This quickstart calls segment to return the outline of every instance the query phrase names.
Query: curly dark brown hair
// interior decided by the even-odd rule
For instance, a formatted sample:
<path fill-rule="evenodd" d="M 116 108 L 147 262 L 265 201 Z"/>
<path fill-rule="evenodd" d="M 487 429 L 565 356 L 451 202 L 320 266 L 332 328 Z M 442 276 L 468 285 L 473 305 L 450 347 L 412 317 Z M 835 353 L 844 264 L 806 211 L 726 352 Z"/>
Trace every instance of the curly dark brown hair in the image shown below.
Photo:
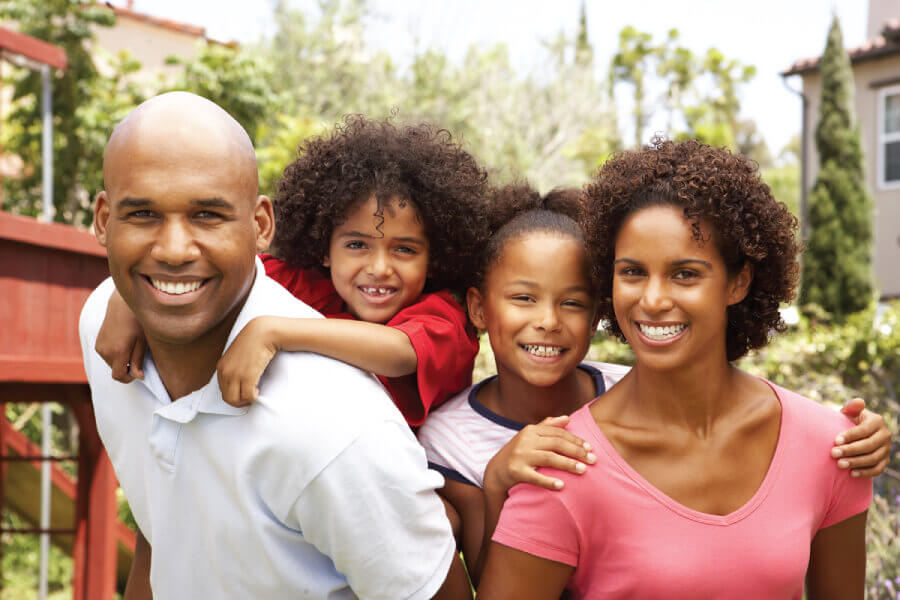
<path fill-rule="evenodd" d="M 518 182 L 492 189 L 488 197 L 488 225 L 490 236 L 482 251 L 477 272 L 474 279 L 476 285 L 482 287 L 489 268 L 498 261 L 507 242 L 534 231 L 548 231 L 571 237 L 580 243 L 584 243 L 583 234 L 576 220 L 579 216 L 582 202 L 581 190 L 574 188 L 556 188 L 542 196 L 526 182 Z"/>
<path fill-rule="evenodd" d="M 374 195 L 378 204 L 374 217 L 383 219 L 383 207 L 394 199 L 413 204 L 423 223 L 429 243 L 429 264 L 425 291 L 449 289 L 462 294 L 471 283 L 482 245 L 487 235 L 486 209 L 487 173 L 446 131 L 428 123 L 402 126 L 387 121 L 373 121 L 361 115 L 348 115 L 331 133 L 304 141 L 298 148 L 299 158 L 287 166 L 277 185 L 275 204 L 277 227 L 273 245 L 276 252 L 289 264 L 302 268 L 316 268 L 327 274 L 329 270 L 321 265 L 328 254 L 332 232 L 348 218 L 354 209 Z"/>
<path fill-rule="evenodd" d="M 779 314 L 779 304 L 793 299 L 798 276 L 798 255 L 800 248 L 795 236 L 798 222 L 783 203 L 775 200 L 768 186 L 761 180 L 756 163 L 743 156 L 693 140 L 675 142 L 657 139 L 639 151 L 620 152 L 602 166 L 594 182 L 587 186 L 582 222 L 585 229 L 594 282 L 599 292 L 599 309 L 610 333 L 625 341 L 613 311 L 612 295 L 614 252 L 618 232 L 629 215 L 649 206 L 672 205 L 683 209 L 685 218 L 691 222 L 694 238 L 702 243 L 709 241 L 701 234 L 700 221 L 707 218 L 716 231 L 713 237 L 731 275 L 735 274 L 749 261 L 753 270 L 753 278 L 746 299 L 729 308 L 726 340 L 727 360 L 733 361 L 766 344 L 770 330 L 782 331 L 786 328 Z"/>

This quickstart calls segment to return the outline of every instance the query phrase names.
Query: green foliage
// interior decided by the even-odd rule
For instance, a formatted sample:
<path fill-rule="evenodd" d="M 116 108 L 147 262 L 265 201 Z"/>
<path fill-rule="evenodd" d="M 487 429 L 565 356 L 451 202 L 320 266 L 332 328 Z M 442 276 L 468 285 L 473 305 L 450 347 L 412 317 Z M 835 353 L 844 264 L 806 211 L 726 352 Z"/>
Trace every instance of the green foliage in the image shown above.
<path fill-rule="evenodd" d="M 31 600 L 37 597 L 39 577 L 39 536 L 31 534 L 14 534 L 4 533 L 2 537 L 2 565 L 0 565 L 0 587 L 4 600 Z M 48 564 L 48 600 L 62 600 L 72 597 L 71 583 L 74 572 L 73 559 L 51 543 Z M 20 528 L 32 526 L 15 515 L 4 510 L 2 514 L 2 521 L 4 528 Z"/>
<path fill-rule="evenodd" d="M 762 178 L 769 186 L 775 199 L 786 204 L 790 211 L 795 215 L 799 217 L 800 170 L 798 164 L 796 162 L 768 168 L 761 171 Z"/>
<path fill-rule="evenodd" d="M 854 118 L 852 74 L 848 54 L 844 51 L 839 21 L 835 18 L 828 35 L 828 40 L 821 63 L 822 96 L 819 122 L 816 129 L 816 144 L 819 157 L 819 172 L 809 197 L 809 237 L 804 262 L 801 298 L 803 304 L 817 304 L 840 319 L 865 307 L 873 294 L 871 268 L 872 202 L 865 185 L 863 156 L 858 128 Z"/>
<path fill-rule="evenodd" d="M 245 129 L 253 142 L 257 143 L 259 128 L 272 110 L 279 106 L 279 96 L 271 92 L 270 83 L 274 74 L 273 65 L 265 57 L 253 54 L 245 50 L 213 43 L 204 43 L 195 57 L 188 59 L 176 56 L 168 57 L 166 63 L 184 66 L 170 89 L 189 91 L 213 101 L 235 118 Z"/>
<path fill-rule="evenodd" d="M 18 31 L 62 47 L 67 53 L 68 69 L 52 74 L 54 129 L 54 192 L 55 220 L 87 224 L 90 217 L 85 208 L 96 189 L 85 188 L 83 183 L 100 172 L 100 165 L 109 119 L 97 121 L 91 117 L 103 108 L 94 103 L 111 103 L 110 93 L 120 93 L 126 97 L 129 91 L 105 83 L 85 45 L 92 39 L 91 26 L 112 26 L 114 19 L 112 11 L 102 5 L 86 4 L 78 0 L 9 0 L 0 5 L 0 19 L 16 20 Z M 4 134 L 4 151 L 20 156 L 27 167 L 21 178 L 3 178 L 4 209 L 35 216 L 41 212 L 42 181 L 41 138 L 42 134 L 41 77 L 39 72 L 15 68 L 10 79 L 4 82 L 13 86 L 13 104 L 4 124 L 10 131 Z M 129 103 L 132 98 L 116 98 L 112 104 Z M 99 99 L 96 94 L 98 86 L 105 88 Z M 123 74 L 115 73 L 113 81 Z"/>

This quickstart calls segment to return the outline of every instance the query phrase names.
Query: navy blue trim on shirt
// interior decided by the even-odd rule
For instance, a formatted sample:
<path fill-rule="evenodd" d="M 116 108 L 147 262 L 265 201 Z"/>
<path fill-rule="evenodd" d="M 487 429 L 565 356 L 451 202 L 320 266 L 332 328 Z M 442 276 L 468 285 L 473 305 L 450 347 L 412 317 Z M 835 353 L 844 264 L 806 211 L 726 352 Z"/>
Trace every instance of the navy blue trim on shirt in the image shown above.
<path fill-rule="evenodd" d="M 472 409 L 485 418 L 511 430 L 520 431 L 528 424 L 513 420 L 498 414 L 490 410 L 477 400 L 477 393 L 483 385 L 497 377 L 498 376 L 494 375 L 481 381 L 472 387 L 468 395 L 468 401 Z M 581 363 L 576 367 L 586 372 L 592 377 L 595 387 L 595 397 L 603 394 L 606 390 L 603 374 L 600 370 L 586 363 Z"/>
<path fill-rule="evenodd" d="M 469 480 L 457 471 L 430 461 L 428 461 L 428 468 L 437 471 L 447 478 L 458 482 L 478 487 L 475 483 Z"/>

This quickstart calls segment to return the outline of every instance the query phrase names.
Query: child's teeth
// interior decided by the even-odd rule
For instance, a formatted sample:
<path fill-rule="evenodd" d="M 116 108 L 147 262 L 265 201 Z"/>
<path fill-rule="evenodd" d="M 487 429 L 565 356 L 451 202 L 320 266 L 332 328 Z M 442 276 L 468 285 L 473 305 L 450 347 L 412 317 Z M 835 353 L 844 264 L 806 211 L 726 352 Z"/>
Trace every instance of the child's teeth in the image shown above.
<path fill-rule="evenodd" d="M 668 326 L 647 326 L 640 323 L 639 327 L 642 333 L 650 339 L 661 340 L 673 337 L 683 331 L 686 326 L 685 324 L 672 325 Z"/>
<path fill-rule="evenodd" d="M 562 347 L 534 345 L 523 345 L 526 351 L 534 355 L 542 357 L 549 357 L 558 356 L 562 351 Z"/>

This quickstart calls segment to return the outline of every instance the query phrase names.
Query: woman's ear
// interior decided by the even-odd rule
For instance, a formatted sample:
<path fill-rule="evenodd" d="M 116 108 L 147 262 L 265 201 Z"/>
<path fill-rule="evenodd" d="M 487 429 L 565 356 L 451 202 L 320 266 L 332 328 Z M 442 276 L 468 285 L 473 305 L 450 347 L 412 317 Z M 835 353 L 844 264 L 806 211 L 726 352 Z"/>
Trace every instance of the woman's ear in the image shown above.
<path fill-rule="evenodd" d="M 745 261 L 744 265 L 736 275 L 730 278 L 729 285 L 730 287 L 728 301 L 728 307 L 739 303 L 745 299 L 749 291 L 753 278 L 753 268 L 749 261 Z"/>
<path fill-rule="evenodd" d="M 466 298 L 469 318 L 472 323 L 478 330 L 486 330 L 486 325 L 484 317 L 484 310 L 482 293 L 477 287 L 470 287 L 467 292 Z"/>

